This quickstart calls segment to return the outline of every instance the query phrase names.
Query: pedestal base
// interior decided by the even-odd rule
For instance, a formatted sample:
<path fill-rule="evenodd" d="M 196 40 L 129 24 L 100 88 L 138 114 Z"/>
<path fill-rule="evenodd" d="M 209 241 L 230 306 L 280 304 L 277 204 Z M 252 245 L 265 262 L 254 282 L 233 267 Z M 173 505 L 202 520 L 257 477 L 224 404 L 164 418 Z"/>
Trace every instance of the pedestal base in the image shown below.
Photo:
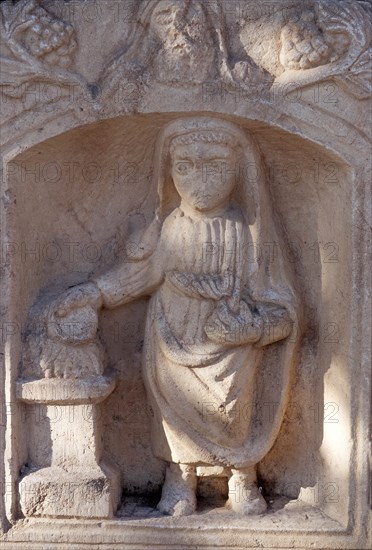
<path fill-rule="evenodd" d="M 27 475 L 21 480 L 19 486 L 21 510 L 25 516 L 80 518 L 112 518 L 120 501 L 120 485 L 118 473 L 111 467 L 105 464 L 94 468 L 77 468 L 68 472 L 58 467 L 43 468 Z"/>
<path fill-rule="evenodd" d="M 5 536 L 3 546 L 0 541 L 0 550 L 124 550 L 193 550 L 198 549 L 207 550 L 290 549 L 314 549 L 337 548 L 342 549 L 369 548 L 368 544 L 344 526 L 327 516 L 318 509 L 302 502 L 279 498 L 271 506 L 269 513 L 259 516 L 239 516 L 223 507 L 211 510 L 202 508 L 194 515 L 178 518 L 163 516 L 153 507 L 144 507 L 136 504 L 138 497 L 127 497 L 125 506 L 118 512 L 119 517 L 109 520 L 76 520 L 36 518 L 16 524 Z"/>

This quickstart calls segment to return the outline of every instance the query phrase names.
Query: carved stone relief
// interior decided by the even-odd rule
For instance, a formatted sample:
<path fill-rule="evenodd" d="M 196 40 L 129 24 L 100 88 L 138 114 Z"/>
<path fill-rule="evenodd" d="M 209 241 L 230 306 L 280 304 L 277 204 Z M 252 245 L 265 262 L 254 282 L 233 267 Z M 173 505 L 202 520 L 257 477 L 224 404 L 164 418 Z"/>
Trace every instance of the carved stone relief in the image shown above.
<path fill-rule="evenodd" d="M 236 125 L 209 118 L 200 117 L 173 122 L 159 138 L 154 159 L 154 184 L 159 190 L 159 207 L 141 245 L 140 256 L 91 282 L 68 290 L 48 312 L 46 340 L 37 341 L 30 335 L 29 344 L 34 356 L 31 360 L 45 378 L 91 379 L 102 374 L 100 350 L 93 341 L 97 327 L 97 312 L 100 307 L 115 308 L 145 295 L 154 294 L 149 306 L 144 348 L 143 374 L 153 417 L 152 438 L 154 455 L 170 464 L 158 509 L 168 514 L 187 515 L 196 511 L 196 467 L 201 466 L 223 466 L 231 469 L 230 487 L 240 486 L 250 495 L 243 503 L 231 498 L 226 505 L 242 513 L 260 513 L 267 507 L 255 484 L 255 466 L 271 447 L 280 427 L 287 388 L 282 387 L 283 401 L 269 431 L 252 442 L 249 407 L 254 407 L 254 387 L 267 346 L 287 339 L 298 320 L 295 294 L 283 265 L 269 265 L 267 261 L 246 266 L 246 255 L 252 243 L 252 233 L 256 235 L 256 246 L 268 239 L 277 240 L 277 235 L 270 212 L 271 208 L 263 179 L 252 188 L 242 177 L 251 161 L 260 162 L 254 145 Z M 296 341 L 289 341 L 281 351 L 283 371 L 291 370 Z M 218 417 L 209 422 L 205 410 L 207 401 L 221 401 Z M 217 249 L 204 257 L 200 254 L 209 236 L 213 237 L 213 247 Z M 66 330 L 77 326 L 77 333 L 72 335 Z M 204 182 L 206 167 L 212 172 Z M 223 170 L 227 178 L 220 178 Z"/>
<path fill-rule="evenodd" d="M 87 94 L 98 101 L 101 96 L 104 102 L 116 95 L 121 86 L 136 85 L 136 94 L 144 93 L 152 82 L 178 87 L 195 87 L 207 82 L 222 81 L 229 85 L 242 87 L 246 92 L 257 95 L 277 84 L 289 82 L 300 87 L 323 80 L 331 76 L 357 96 L 368 97 L 372 91 L 367 66 L 371 48 L 370 26 L 371 22 L 371 10 L 368 2 L 334 1 L 308 2 L 306 11 L 285 2 L 279 5 L 272 21 L 274 31 L 258 50 L 254 42 L 259 36 L 257 29 L 264 17 L 250 17 L 249 4 L 244 12 L 249 16 L 240 20 L 239 45 L 220 2 L 216 0 L 205 3 L 194 0 L 183 2 L 167 0 L 144 0 L 128 7 L 130 21 L 125 46 L 111 55 L 96 82 L 66 69 L 73 64 L 73 56 L 77 45 L 73 27 L 47 11 L 38 0 L 24 0 L 16 7 L 9 2 L 2 3 L 2 28 L 6 46 L 10 51 L 10 56 L 2 58 L 3 66 L 2 90 L 15 99 L 27 89 L 21 84 L 37 81 L 50 81 L 74 85 L 75 98 Z M 272 46 L 277 43 L 281 44 L 279 56 Z"/>
<path fill-rule="evenodd" d="M 319 2 L 314 4 L 315 10 L 304 11 L 298 16 L 290 20 L 283 28 L 281 34 L 281 45 L 280 62 L 285 70 L 300 71 L 306 71 L 327 66 L 327 78 L 331 75 L 336 78 L 336 82 L 348 88 L 350 92 L 360 97 L 368 97 L 371 93 L 371 83 L 368 65 L 371 54 L 371 41 L 370 28 L 372 20 L 371 6 L 365 2 Z M 316 81 L 324 78 L 324 73 L 317 71 L 311 76 L 311 81 Z"/>
<path fill-rule="evenodd" d="M 14 97 L 24 93 L 27 88 L 24 84 L 30 85 L 34 80 L 42 80 L 64 82 L 82 82 L 78 75 L 69 72 L 68 67 L 72 64 L 74 52 L 77 44 L 73 26 L 54 17 L 42 7 L 42 3 L 37 0 L 25 0 L 15 6 L 8 2 L 1 4 L 1 25 L 2 35 L 11 57 L 2 58 L 2 87 L 4 93 Z"/>
<path fill-rule="evenodd" d="M 49 519 L 58 525 L 61 544 L 96 546 L 98 537 L 112 547 L 211 548 L 210 540 L 218 540 L 218 548 L 270 546 L 369 548 L 366 470 L 368 403 L 366 293 L 368 274 L 364 261 L 368 228 L 367 172 L 368 138 L 365 110 L 370 95 L 371 9 L 369 2 L 345 0 L 285 0 L 261 6 L 249 1 L 151 0 L 117 3 L 89 0 L 60 3 L 50 0 L 6 0 L 0 4 L 2 76 L 0 81 L 4 172 L 1 231 L 4 256 L 4 379 L 0 378 L 3 401 L 16 408 L 0 426 L 1 478 L 0 518 L 3 522 L 5 549 L 50 542 Z M 322 84 L 336 86 L 336 102 L 319 101 Z M 355 513 L 357 491 L 363 501 Z M 103 35 L 96 39 L 89 25 Z"/>
<path fill-rule="evenodd" d="M 239 83 L 248 87 L 255 83 L 262 86 L 266 74 L 247 56 L 242 60 L 232 61 L 227 47 L 226 36 L 221 9 L 218 2 L 206 4 L 195 0 L 181 3 L 167 0 L 141 2 L 138 10 L 136 24 L 127 50 L 114 62 L 103 76 L 100 82 L 103 90 L 106 86 L 114 89 L 123 79 L 123 75 L 133 74 L 142 83 L 149 86 L 153 80 L 166 85 L 186 87 L 191 86 L 199 86 L 205 82 L 222 79 L 228 84 Z M 267 86 L 270 84 L 270 76 L 266 75 Z"/>

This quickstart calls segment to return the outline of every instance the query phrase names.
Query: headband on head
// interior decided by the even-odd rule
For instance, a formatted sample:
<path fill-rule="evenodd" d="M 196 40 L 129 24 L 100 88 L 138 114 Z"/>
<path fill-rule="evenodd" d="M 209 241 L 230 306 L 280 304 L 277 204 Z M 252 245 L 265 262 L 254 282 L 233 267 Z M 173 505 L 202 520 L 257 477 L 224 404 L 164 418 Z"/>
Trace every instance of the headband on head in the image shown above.
<path fill-rule="evenodd" d="M 239 141 L 232 135 L 227 132 L 220 131 L 218 132 L 210 130 L 200 130 L 197 132 L 193 132 L 179 136 L 174 137 L 170 143 L 169 149 L 172 154 L 176 147 L 180 145 L 188 145 L 199 142 L 202 143 L 220 144 L 227 145 L 233 147 L 239 147 Z"/>
<path fill-rule="evenodd" d="M 240 148 L 242 167 L 246 168 L 251 164 L 257 165 L 259 174 L 257 178 L 250 179 L 246 177 L 247 169 L 242 168 L 237 176 L 237 185 L 234 191 L 234 197 L 237 203 L 241 205 L 249 224 L 253 224 L 256 217 L 256 207 L 259 202 L 258 195 L 258 189 L 262 188 L 264 174 L 261 168 L 261 160 L 260 155 L 251 136 L 235 123 L 221 118 L 202 115 L 178 119 L 166 125 L 159 134 L 156 144 L 153 167 L 153 189 L 158 189 L 158 198 L 156 210 L 156 217 L 161 223 L 169 213 L 180 204 L 180 198 L 174 186 L 170 171 L 170 165 L 171 155 L 177 145 L 185 145 L 197 142 L 208 143 L 220 143 L 228 145 L 234 148 Z"/>

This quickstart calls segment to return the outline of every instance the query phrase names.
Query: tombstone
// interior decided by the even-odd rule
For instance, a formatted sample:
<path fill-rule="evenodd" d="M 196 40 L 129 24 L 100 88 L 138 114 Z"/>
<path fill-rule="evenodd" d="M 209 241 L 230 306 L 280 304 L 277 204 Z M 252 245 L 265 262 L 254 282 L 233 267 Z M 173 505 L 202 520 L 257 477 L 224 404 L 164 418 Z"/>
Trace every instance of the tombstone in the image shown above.
<path fill-rule="evenodd" d="M 370 109 L 370 3 L 356 0 L 280 1 L 262 4 L 246 1 L 150 0 L 133 1 L 74 0 L 64 3 L 48 0 L 7 0 L 1 3 L 2 214 L 1 219 L 2 286 L 1 453 L 0 524 L 4 549 L 55 547 L 166 548 L 367 548 L 371 545 L 367 456 L 370 419 L 370 346 L 368 241 L 370 224 L 368 113 Z"/>

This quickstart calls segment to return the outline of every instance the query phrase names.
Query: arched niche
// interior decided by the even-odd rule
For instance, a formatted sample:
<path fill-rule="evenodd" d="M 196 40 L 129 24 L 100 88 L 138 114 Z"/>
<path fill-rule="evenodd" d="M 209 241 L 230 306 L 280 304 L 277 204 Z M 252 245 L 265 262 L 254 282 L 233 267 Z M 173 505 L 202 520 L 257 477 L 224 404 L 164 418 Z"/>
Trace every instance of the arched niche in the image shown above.
<path fill-rule="evenodd" d="M 315 128 L 308 128 L 308 138 L 293 125 L 296 117 L 283 115 L 276 125 L 258 119 L 219 113 L 214 115 L 232 119 L 253 135 L 263 155 L 275 210 L 286 238 L 286 249 L 278 249 L 275 243 L 266 243 L 272 254 L 281 254 L 294 265 L 298 285 L 304 305 L 306 322 L 298 364 L 292 382 L 290 405 L 277 441 L 260 466 L 261 482 L 274 499 L 278 495 L 303 501 L 318 508 L 345 527 L 349 523 L 350 505 L 349 487 L 354 475 L 353 458 L 356 449 L 351 439 L 358 420 L 354 413 L 356 396 L 353 384 L 352 335 L 358 315 L 352 281 L 361 276 L 355 263 L 355 213 L 358 208 L 359 177 L 351 160 L 358 152 L 346 146 L 336 154 L 337 142 L 329 149 L 318 142 L 331 142 L 328 135 L 315 140 Z M 74 119 L 63 121 L 59 135 L 40 141 L 35 132 L 27 134 L 16 148 L 10 142 L 5 157 L 5 214 L 3 218 L 5 271 L 5 285 L 9 298 L 7 303 L 6 398 L 15 408 L 8 420 L 6 437 L 7 483 L 13 488 L 7 501 L 8 517 L 17 518 L 17 497 L 14 485 L 29 456 L 27 437 L 29 422 L 22 407 L 16 404 L 14 394 L 28 312 L 37 297 L 46 292 L 57 292 L 78 283 L 122 258 L 128 241 L 128 221 L 134 214 L 144 227 L 149 223 L 154 210 L 156 191 L 150 187 L 154 143 L 158 132 L 166 122 L 184 116 L 185 112 L 165 112 L 122 116 L 82 125 Z M 146 301 L 101 314 L 101 332 L 110 360 L 118 375 L 119 385 L 103 408 L 105 453 L 120 467 L 123 490 L 132 495 L 155 492 L 162 481 L 164 465 L 152 456 L 145 397 L 140 374 L 140 357 Z M 264 398 L 259 414 L 270 414 L 270 404 L 276 399 L 274 387 Z M 254 166 L 247 177 L 255 178 Z M 343 447 L 343 453 L 338 452 L 339 441 Z"/>

